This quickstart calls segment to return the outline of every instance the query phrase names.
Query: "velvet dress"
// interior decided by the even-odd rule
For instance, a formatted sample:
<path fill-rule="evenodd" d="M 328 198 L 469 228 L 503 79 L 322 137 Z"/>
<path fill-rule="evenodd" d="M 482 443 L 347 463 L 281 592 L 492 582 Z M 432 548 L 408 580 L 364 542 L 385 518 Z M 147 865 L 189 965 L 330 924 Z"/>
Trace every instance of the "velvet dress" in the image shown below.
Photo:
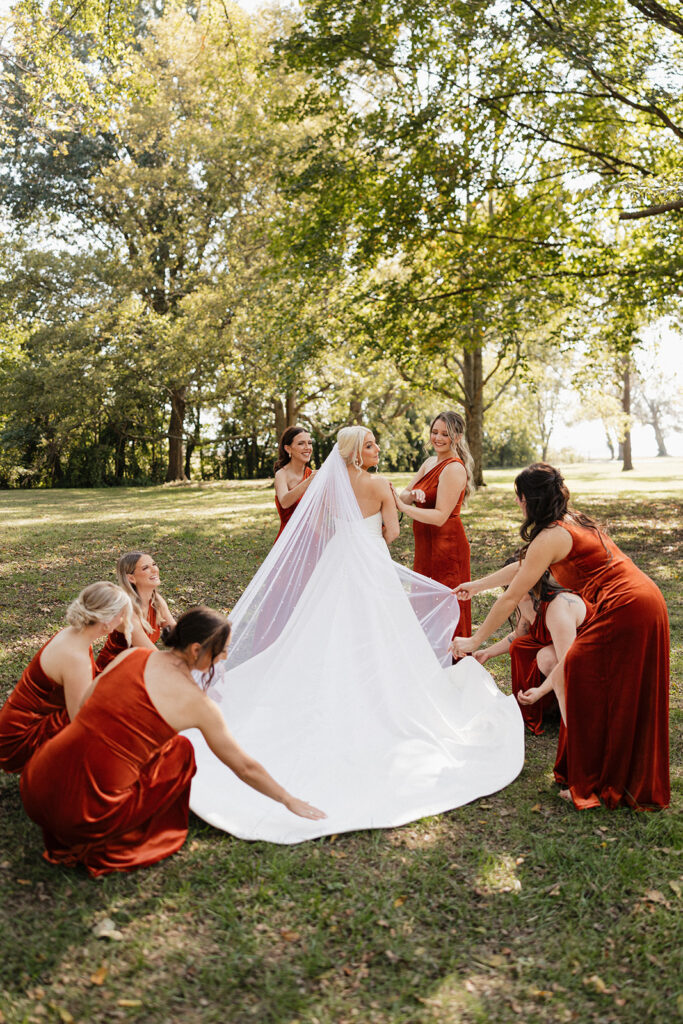
<path fill-rule="evenodd" d="M 280 519 L 280 526 L 276 539 L 278 539 L 299 503 L 299 501 L 286 508 L 282 507 L 276 494 L 275 499 L 276 506 Z M 312 473 L 310 466 L 306 465 L 303 472 L 302 482 L 310 477 Z"/>
<path fill-rule="evenodd" d="M 42 828 L 46 849 L 43 856 L 52 863 L 68 865 L 83 864 L 92 876 L 130 870 L 157 862 L 180 849 L 188 830 L 190 781 L 196 769 L 191 741 L 180 735 L 160 716 L 148 695 L 144 680 L 145 667 L 152 650 L 137 648 L 100 677 L 91 696 L 71 723 L 40 748 L 21 775 L 21 794 L 27 814 Z"/>
<path fill-rule="evenodd" d="M 111 661 L 123 651 L 128 649 L 129 645 L 124 634 L 115 629 L 107 637 L 105 642 L 96 659 L 96 668 L 97 672 L 103 671 Z M 153 644 L 157 643 L 161 634 L 161 627 L 157 620 L 156 608 L 150 603 L 148 611 L 148 621 L 153 630 L 147 635 Z"/>
<path fill-rule="evenodd" d="M 38 748 L 68 725 L 70 721 L 66 706 L 63 686 L 52 679 L 43 671 L 40 660 L 42 652 L 50 641 L 47 641 L 24 670 L 20 679 L 0 711 L 0 769 L 10 773 L 20 773 L 29 759 Z M 91 649 L 90 654 L 93 678 L 95 674 L 95 665 Z"/>
<path fill-rule="evenodd" d="M 451 588 L 460 582 L 470 581 L 470 548 L 460 516 L 465 491 L 463 490 L 450 516 L 441 527 L 413 520 L 415 547 L 413 570 Z M 459 458 L 451 457 L 434 466 L 415 486 L 425 493 L 425 502 L 415 502 L 415 508 L 435 509 L 439 479 L 443 470 L 452 463 L 464 464 Z M 461 601 L 459 621 L 453 636 L 471 637 L 471 601 Z"/>
<path fill-rule="evenodd" d="M 553 645 L 553 640 L 546 622 L 546 616 L 550 601 L 541 601 L 529 629 L 529 633 L 514 640 L 510 646 L 512 690 L 515 697 L 521 692 L 539 686 L 545 677 L 540 671 L 536 658 L 538 653 L 542 648 Z M 544 712 L 559 711 L 555 695 L 552 690 L 533 705 L 520 705 L 522 716 L 526 725 L 534 735 L 541 735 L 544 731 L 543 722 Z M 589 623 L 592 612 L 591 606 L 586 603 L 586 612 L 584 620 L 577 629 L 577 637 Z M 555 600 L 559 593 L 550 598 Z"/>
<path fill-rule="evenodd" d="M 666 807 L 670 799 L 668 730 L 669 634 L 667 610 L 663 596 L 655 584 L 606 535 L 579 525 L 568 516 L 556 524 L 570 533 L 573 547 L 566 557 L 552 566 L 552 573 L 559 583 L 595 606 L 590 621 L 584 625 L 565 658 L 566 730 L 561 728 L 555 772 L 556 781 L 568 787 L 577 808 L 596 807 L 602 800 L 610 809 L 624 804 L 635 808 Z"/>

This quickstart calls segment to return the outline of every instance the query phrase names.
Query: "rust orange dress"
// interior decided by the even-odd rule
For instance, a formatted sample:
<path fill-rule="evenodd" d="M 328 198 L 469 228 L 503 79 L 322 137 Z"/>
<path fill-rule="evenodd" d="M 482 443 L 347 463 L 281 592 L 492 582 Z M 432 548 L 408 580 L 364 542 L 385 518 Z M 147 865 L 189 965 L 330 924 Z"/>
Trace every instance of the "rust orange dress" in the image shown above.
<path fill-rule="evenodd" d="M 110 662 L 129 646 L 123 633 L 115 630 L 107 636 L 105 642 L 96 659 L 96 669 L 98 673 L 104 670 Z M 156 610 L 150 602 L 148 613 L 148 621 L 153 631 L 147 634 L 152 643 L 157 643 L 161 634 L 161 627 L 157 620 Z"/>
<path fill-rule="evenodd" d="M 43 671 L 41 664 L 41 654 L 50 641 L 47 641 L 27 666 L 17 684 L 0 711 L 0 768 L 9 773 L 20 773 L 29 759 L 38 748 L 68 725 L 70 720 L 66 707 L 63 686 L 52 679 Z M 95 675 L 95 665 L 91 648 L 90 653 L 93 675 Z"/>
<path fill-rule="evenodd" d="M 181 736 L 161 717 L 148 696 L 143 673 L 152 650 L 137 648 L 98 680 L 94 690 L 73 721 L 56 736 L 43 745 L 27 765 L 21 777 L 21 794 L 27 814 L 42 827 L 46 849 L 43 856 L 52 863 L 68 865 L 83 864 L 92 876 L 138 868 L 156 862 L 179 850 L 187 836 L 190 782 L 196 768 L 191 741 Z"/>
<path fill-rule="evenodd" d="M 512 690 L 515 697 L 522 691 L 539 686 L 544 678 L 535 659 L 542 648 L 553 645 L 553 640 L 547 625 L 546 616 L 550 601 L 555 600 L 558 593 L 548 601 L 541 601 L 527 635 L 515 639 L 510 646 Z M 519 705 L 525 723 L 533 734 L 540 735 L 544 732 L 543 722 L 544 712 L 559 711 L 555 694 L 551 691 L 533 705 Z M 586 612 L 584 620 L 577 630 L 577 637 L 589 623 L 592 613 L 592 608 L 586 601 Z"/>
<path fill-rule="evenodd" d="M 568 787 L 577 808 L 596 807 L 602 800 L 610 809 L 624 804 L 635 808 L 666 807 L 670 800 L 668 727 L 669 637 L 667 607 L 659 589 L 606 535 L 579 525 L 568 516 L 555 525 L 570 532 L 573 547 L 565 559 L 552 565 L 552 573 L 559 583 L 595 606 L 590 621 L 585 624 L 565 658 L 566 730 L 561 728 L 555 772 L 556 781 Z"/>
<path fill-rule="evenodd" d="M 282 507 L 276 494 L 275 499 L 276 506 L 280 519 L 280 528 L 276 537 L 278 539 L 299 503 L 299 501 L 286 508 Z M 310 477 L 312 473 L 310 466 L 306 465 L 303 472 L 302 482 Z"/>
<path fill-rule="evenodd" d="M 423 523 L 413 520 L 415 547 L 413 570 L 450 587 L 470 579 L 470 548 L 460 516 L 464 493 L 464 489 L 450 515 L 441 527 Z M 439 478 L 445 467 L 455 462 L 465 466 L 460 458 L 452 457 L 434 466 L 415 486 L 425 492 L 425 502 L 415 503 L 416 508 L 435 509 Z M 471 637 L 471 601 L 459 602 L 460 618 L 453 636 Z"/>

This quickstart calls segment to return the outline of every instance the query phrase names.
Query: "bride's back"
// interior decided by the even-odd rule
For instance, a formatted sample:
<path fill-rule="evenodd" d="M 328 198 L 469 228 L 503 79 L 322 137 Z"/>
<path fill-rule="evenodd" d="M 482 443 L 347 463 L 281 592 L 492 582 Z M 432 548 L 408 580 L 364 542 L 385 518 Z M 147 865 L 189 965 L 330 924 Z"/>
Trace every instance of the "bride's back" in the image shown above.
<path fill-rule="evenodd" d="M 375 475 L 371 475 L 364 471 L 360 471 L 351 465 L 348 469 L 351 486 L 361 511 L 363 518 L 367 518 L 379 512 L 386 497 L 387 482 L 382 478 Z"/>

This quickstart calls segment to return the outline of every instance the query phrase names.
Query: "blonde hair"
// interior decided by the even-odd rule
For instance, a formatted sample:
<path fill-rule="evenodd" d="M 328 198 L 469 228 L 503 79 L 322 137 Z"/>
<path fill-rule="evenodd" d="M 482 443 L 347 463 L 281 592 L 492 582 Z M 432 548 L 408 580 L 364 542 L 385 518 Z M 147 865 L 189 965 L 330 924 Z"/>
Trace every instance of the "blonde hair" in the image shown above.
<path fill-rule="evenodd" d="M 444 411 L 435 416 L 430 425 L 430 434 L 436 422 L 440 420 L 444 422 L 450 439 L 452 453 L 463 462 L 467 477 L 466 487 L 464 493 L 463 504 L 466 504 L 473 489 L 473 479 L 474 461 L 465 437 L 466 424 L 462 416 L 458 413 L 451 411 Z"/>
<path fill-rule="evenodd" d="M 357 425 L 341 428 L 337 435 L 337 444 L 339 452 L 342 458 L 348 466 L 353 465 L 357 470 L 361 471 L 363 467 L 362 460 L 362 451 L 366 436 L 371 432 L 368 427 Z"/>
<path fill-rule="evenodd" d="M 119 557 L 116 566 L 116 572 L 119 585 L 130 598 L 134 614 L 139 618 L 144 629 L 149 634 L 153 633 L 153 628 L 147 619 L 143 611 L 141 602 L 136 588 L 128 578 L 128 574 L 134 574 L 136 566 L 145 553 L 140 551 L 126 552 Z M 158 614 L 160 609 L 157 602 L 156 590 L 154 590 L 149 603 Z"/>
<path fill-rule="evenodd" d="M 133 612 L 131 600 L 121 587 L 113 583 L 105 581 L 98 581 L 84 588 L 73 602 L 67 607 L 66 620 L 69 625 L 78 630 L 99 623 L 105 623 L 115 618 L 123 611 L 124 615 L 119 629 L 125 636 L 130 645 Z"/>

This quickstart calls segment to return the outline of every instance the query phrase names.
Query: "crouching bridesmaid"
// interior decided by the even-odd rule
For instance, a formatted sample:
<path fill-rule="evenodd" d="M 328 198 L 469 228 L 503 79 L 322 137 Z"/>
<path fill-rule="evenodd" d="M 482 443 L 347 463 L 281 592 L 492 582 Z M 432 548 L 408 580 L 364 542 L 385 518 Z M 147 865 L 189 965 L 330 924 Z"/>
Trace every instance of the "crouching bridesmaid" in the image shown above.
<path fill-rule="evenodd" d="M 9 773 L 20 773 L 28 760 L 39 747 L 66 727 L 75 716 L 93 681 L 95 666 L 92 651 L 93 642 L 116 628 L 130 639 L 132 612 L 130 600 L 121 588 L 110 582 L 96 582 L 85 588 L 67 609 L 66 620 L 68 625 L 49 640 L 32 659 L 0 712 L 0 768 Z"/>
<path fill-rule="evenodd" d="M 118 585 L 129 595 L 133 611 L 132 628 L 128 636 L 117 629 L 111 630 L 96 660 L 96 668 L 99 673 L 119 654 L 130 646 L 154 649 L 161 634 L 162 627 L 174 625 L 175 621 L 166 603 L 157 590 L 160 580 L 159 569 L 153 557 L 139 550 L 120 555 L 116 565 Z"/>
<path fill-rule="evenodd" d="M 40 749 L 22 774 L 21 793 L 27 813 L 43 830 L 46 860 L 56 864 L 82 864 L 94 876 L 151 865 L 180 849 L 188 832 L 190 782 L 196 768 L 191 742 L 177 732 L 198 727 L 215 755 L 246 783 L 304 818 L 320 819 L 324 814 L 286 792 L 261 766 L 240 748 L 228 731 L 219 708 L 193 680 L 192 670 L 202 672 L 208 687 L 216 663 L 226 657 L 231 625 L 224 617 L 202 606 L 187 611 L 163 637 L 169 652 L 131 647 L 97 677 L 90 696 L 73 722 Z"/>

